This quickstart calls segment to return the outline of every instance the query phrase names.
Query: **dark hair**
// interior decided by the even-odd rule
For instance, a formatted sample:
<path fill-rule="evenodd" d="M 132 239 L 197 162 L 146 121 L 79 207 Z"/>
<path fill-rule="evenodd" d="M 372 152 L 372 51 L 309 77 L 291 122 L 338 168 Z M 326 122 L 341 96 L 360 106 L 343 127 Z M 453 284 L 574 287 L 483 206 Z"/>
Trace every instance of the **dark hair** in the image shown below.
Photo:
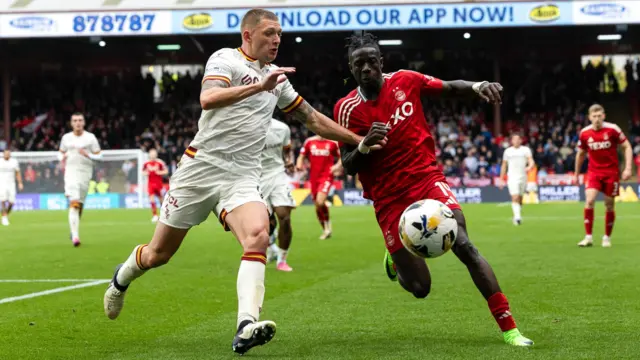
<path fill-rule="evenodd" d="M 269 20 L 278 21 L 278 18 L 276 14 L 268 10 L 260 9 L 250 9 L 244 16 L 241 22 L 241 29 L 243 30 L 247 27 L 254 27 L 259 24 L 262 19 L 265 18 Z"/>
<path fill-rule="evenodd" d="M 76 116 L 82 116 L 84 119 L 84 114 L 81 112 L 77 111 L 73 113 L 72 112 L 71 117 Z"/>
<path fill-rule="evenodd" d="M 361 34 L 356 34 L 352 35 L 346 39 L 347 42 L 346 47 L 348 50 L 348 56 L 351 57 L 351 55 L 355 50 L 366 47 L 371 47 L 375 48 L 380 53 L 380 49 L 377 42 L 377 38 L 371 33 L 362 32 Z"/>

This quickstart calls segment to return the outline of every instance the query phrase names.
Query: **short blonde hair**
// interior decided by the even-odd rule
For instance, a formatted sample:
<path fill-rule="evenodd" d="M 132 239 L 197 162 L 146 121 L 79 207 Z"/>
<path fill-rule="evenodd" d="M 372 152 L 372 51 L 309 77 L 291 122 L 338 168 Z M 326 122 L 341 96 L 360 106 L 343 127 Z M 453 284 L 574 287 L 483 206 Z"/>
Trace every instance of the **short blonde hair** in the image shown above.
<path fill-rule="evenodd" d="M 241 22 L 241 30 L 245 30 L 248 26 L 252 28 L 259 24 L 262 19 L 266 19 L 275 21 L 279 20 L 276 14 L 268 10 L 262 9 L 250 9 L 244 16 Z"/>
<path fill-rule="evenodd" d="M 594 104 L 590 106 L 588 112 L 590 114 L 596 112 L 604 112 L 604 107 L 599 104 Z"/>

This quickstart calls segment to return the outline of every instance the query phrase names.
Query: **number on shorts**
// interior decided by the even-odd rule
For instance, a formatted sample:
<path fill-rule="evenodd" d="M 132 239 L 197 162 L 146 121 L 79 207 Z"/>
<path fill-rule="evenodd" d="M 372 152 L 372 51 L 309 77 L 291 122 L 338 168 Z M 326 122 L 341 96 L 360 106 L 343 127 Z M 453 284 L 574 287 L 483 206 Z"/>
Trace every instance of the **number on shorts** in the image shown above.
<path fill-rule="evenodd" d="M 443 193 L 448 199 L 447 203 L 457 204 L 458 203 L 450 188 L 448 184 L 443 182 L 436 182 L 435 184 Z"/>

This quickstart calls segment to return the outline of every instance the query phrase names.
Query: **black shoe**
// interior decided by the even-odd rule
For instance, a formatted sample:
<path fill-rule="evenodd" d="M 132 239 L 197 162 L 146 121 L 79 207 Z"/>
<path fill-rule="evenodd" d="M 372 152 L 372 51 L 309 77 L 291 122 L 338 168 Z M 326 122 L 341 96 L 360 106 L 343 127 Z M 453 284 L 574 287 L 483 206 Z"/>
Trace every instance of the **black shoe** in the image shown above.
<path fill-rule="evenodd" d="M 253 347 L 263 345 L 271 341 L 275 334 L 276 330 L 276 324 L 271 321 L 252 322 L 249 320 L 245 320 L 240 325 L 233 341 L 232 347 L 233 351 L 241 355 L 242 355 L 248 351 Z"/>

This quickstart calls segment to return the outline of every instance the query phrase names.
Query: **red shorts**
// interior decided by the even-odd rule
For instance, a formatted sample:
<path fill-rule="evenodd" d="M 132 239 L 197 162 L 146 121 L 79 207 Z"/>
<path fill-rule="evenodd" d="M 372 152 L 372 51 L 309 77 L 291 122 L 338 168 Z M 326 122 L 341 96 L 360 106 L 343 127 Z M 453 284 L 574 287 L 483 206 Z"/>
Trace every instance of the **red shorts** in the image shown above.
<path fill-rule="evenodd" d="M 315 200 L 316 197 L 318 193 L 330 194 L 329 193 L 333 184 L 333 179 L 331 178 L 324 178 L 326 179 L 316 180 L 310 182 L 312 198 Z"/>
<path fill-rule="evenodd" d="M 460 205 L 451 190 L 444 176 L 441 172 L 434 172 L 423 179 L 420 183 L 413 186 L 402 195 L 391 200 L 387 200 L 374 202 L 374 206 L 378 223 L 382 231 L 386 246 L 390 253 L 393 253 L 404 247 L 399 237 L 399 221 L 401 216 L 405 209 L 418 200 L 431 199 L 439 201 L 445 204 L 452 210 L 461 209 Z"/>
<path fill-rule="evenodd" d="M 619 195 L 619 174 L 602 174 L 588 173 L 586 177 L 585 188 L 588 189 L 595 189 L 602 193 L 606 196 L 611 197 L 615 197 Z"/>
<path fill-rule="evenodd" d="M 162 198 L 163 189 L 163 185 L 161 184 L 148 184 L 148 195 L 155 195 L 161 198 Z"/>

